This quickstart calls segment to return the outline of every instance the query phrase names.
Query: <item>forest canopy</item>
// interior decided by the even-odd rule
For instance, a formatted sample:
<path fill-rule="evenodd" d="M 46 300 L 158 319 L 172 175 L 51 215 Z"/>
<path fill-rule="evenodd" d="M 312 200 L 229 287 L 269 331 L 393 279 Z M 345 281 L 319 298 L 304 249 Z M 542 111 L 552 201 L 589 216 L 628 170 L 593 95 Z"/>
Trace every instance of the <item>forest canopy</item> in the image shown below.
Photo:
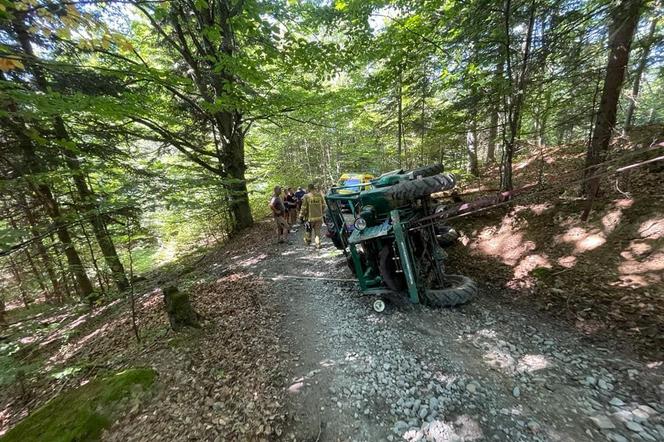
<path fill-rule="evenodd" d="M 250 0 L 94 1 L 0 0 L 0 164 L 2 303 L 18 299 L 27 305 L 38 295 L 55 304 L 67 298 L 90 299 L 127 290 L 134 275 L 208 240 L 223 240 L 267 213 L 267 202 L 273 185 L 304 186 L 311 181 L 327 188 L 344 172 L 378 173 L 438 162 L 470 183 L 489 169 L 498 189 L 511 191 L 514 159 L 550 145 L 586 146 L 588 168 L 604 161 L 610 137 L 635 127 L 664 121 L 663 20 L 659 1 L 548 0 L 394 1 L 258 1 Z M 578 193 L 596 193 L 592 173 L 586 172 L 587 184 Z"/>

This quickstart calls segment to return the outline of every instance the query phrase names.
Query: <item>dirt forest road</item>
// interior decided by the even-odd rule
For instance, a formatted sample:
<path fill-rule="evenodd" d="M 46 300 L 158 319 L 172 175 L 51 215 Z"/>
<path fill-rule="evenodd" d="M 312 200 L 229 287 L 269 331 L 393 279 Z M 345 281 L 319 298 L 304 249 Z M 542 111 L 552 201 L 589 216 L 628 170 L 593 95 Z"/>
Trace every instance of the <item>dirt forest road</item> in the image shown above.
<path fill-rule="evenodd" d="M 234 257 L 235 266 L 267 280 L 272 287 L 270 300 L 281 314 L 280 330 L 292 353 L 291 378 L 284 388 L 288 390 L 290 425 L 282 437 L 286 440 L 315 441 L 376 441 L 391 440 L 476 441 L 595 441 L 664 440 L 664 387 L 661 363 L 645 364 L 621 352 L 620 342 L 592 345 L 580 335 L 549 318 L 536 315 L 525 306 L 520 311 L 500 303 L 500 289 L 481 282 L 480 298 L 463 308 L 438 310 L 406 304 L 394 305 L 389 314 L 374 314 L 368 298 L 360 296 L 354 283 L 337 280 L 352 278 L 340 253 L 327 240 L 320 251 L 304 246 L 299 233 L 290 235 L 294 244 L 265 246 Z M 313 279 L 291 278 L 283 275 L 305 276 Z"/>

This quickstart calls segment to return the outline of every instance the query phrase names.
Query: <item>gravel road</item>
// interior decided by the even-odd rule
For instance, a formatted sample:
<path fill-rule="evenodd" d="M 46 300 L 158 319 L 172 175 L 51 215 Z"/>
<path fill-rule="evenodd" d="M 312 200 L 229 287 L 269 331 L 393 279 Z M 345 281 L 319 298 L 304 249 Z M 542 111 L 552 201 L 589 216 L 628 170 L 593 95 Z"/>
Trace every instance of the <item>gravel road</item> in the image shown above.
<path fill-rule="evenodd" d="M 321 251 L 305 246 L 297 233 L 290 236 L 294 244 L 266 246 L 260 259 L 253 259 L 255 250 L 237 258 L 236 265 L 271 282 L 273 289 L 269 300 L 281 313 L 280 331 L 290 350 L 292 376 L 288 385 L 290 425 L 283 437 L 287 440 L 316 441 L 394 441 L 398 440 L 467 441 L 491 440 L 502 441 L 664 441 L 664 368 L 661 362 L 644 363 L 621 351 L 620 342 L 590 343 L 585 337 L 526 306 L 517 309 L 500 303 L 500 289 L 480 280 L 481 294 L 473 303 L 459 309 L 436 309 L 396 302 L 387 314 L 376 314 L 371 308 L 371 299 L 361 296 L 351 278 L 342 256 L 327 240 Z"/>

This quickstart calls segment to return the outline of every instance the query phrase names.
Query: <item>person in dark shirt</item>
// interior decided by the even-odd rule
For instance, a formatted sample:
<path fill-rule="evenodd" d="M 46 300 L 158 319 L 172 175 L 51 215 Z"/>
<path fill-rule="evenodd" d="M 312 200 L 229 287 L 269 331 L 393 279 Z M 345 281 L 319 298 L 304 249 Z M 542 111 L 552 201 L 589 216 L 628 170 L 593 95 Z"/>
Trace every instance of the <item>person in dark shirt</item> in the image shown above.
<path fill-rule="evenodd" d="M 287 216 L 288 223 L 292 226 L 296 223 L 297 215 L 297 202 L 292 188 L 288 188 L 285 193 L 284 201 L 286 206 Z"/>
<path fill-rule="evenodd" d="M 284 243 L 287 238 L 290 228 L 288 223 L 285 218 L 286 209 L 281 197 L 282 190 L 280 186 L 275 186 L 273 194 L 270 200 L 269 206 L 273 214 L 276 226 L 277 234 L 277 243 Z"/>
<path fill-rule="evenodd" d="M 302 200 L 306 192 L 302 187 L 299 187 L 297 191 L 296 191 L 294 195 L 296 200 L 297 208 L 298 213 L 301 210 Z"/>

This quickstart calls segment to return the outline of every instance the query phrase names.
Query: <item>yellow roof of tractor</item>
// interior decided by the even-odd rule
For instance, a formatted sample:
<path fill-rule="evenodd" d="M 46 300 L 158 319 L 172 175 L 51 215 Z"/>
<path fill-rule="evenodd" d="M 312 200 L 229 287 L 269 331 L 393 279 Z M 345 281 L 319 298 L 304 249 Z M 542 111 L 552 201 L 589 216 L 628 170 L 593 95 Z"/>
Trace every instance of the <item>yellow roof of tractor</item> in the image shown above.
<path fill-rule="evenodd" d="M 340 176 L 337 183 L 337 187 L 345 187 L 347 188 L 337 190 L 339 194 L 348 194 L 358 192 L 362 190 L 366 190 L 371 187 L 367 185 L 361 185 L 369 182 L 376 177 L 372 174 L 364 173 L 345 173 Z"/>

